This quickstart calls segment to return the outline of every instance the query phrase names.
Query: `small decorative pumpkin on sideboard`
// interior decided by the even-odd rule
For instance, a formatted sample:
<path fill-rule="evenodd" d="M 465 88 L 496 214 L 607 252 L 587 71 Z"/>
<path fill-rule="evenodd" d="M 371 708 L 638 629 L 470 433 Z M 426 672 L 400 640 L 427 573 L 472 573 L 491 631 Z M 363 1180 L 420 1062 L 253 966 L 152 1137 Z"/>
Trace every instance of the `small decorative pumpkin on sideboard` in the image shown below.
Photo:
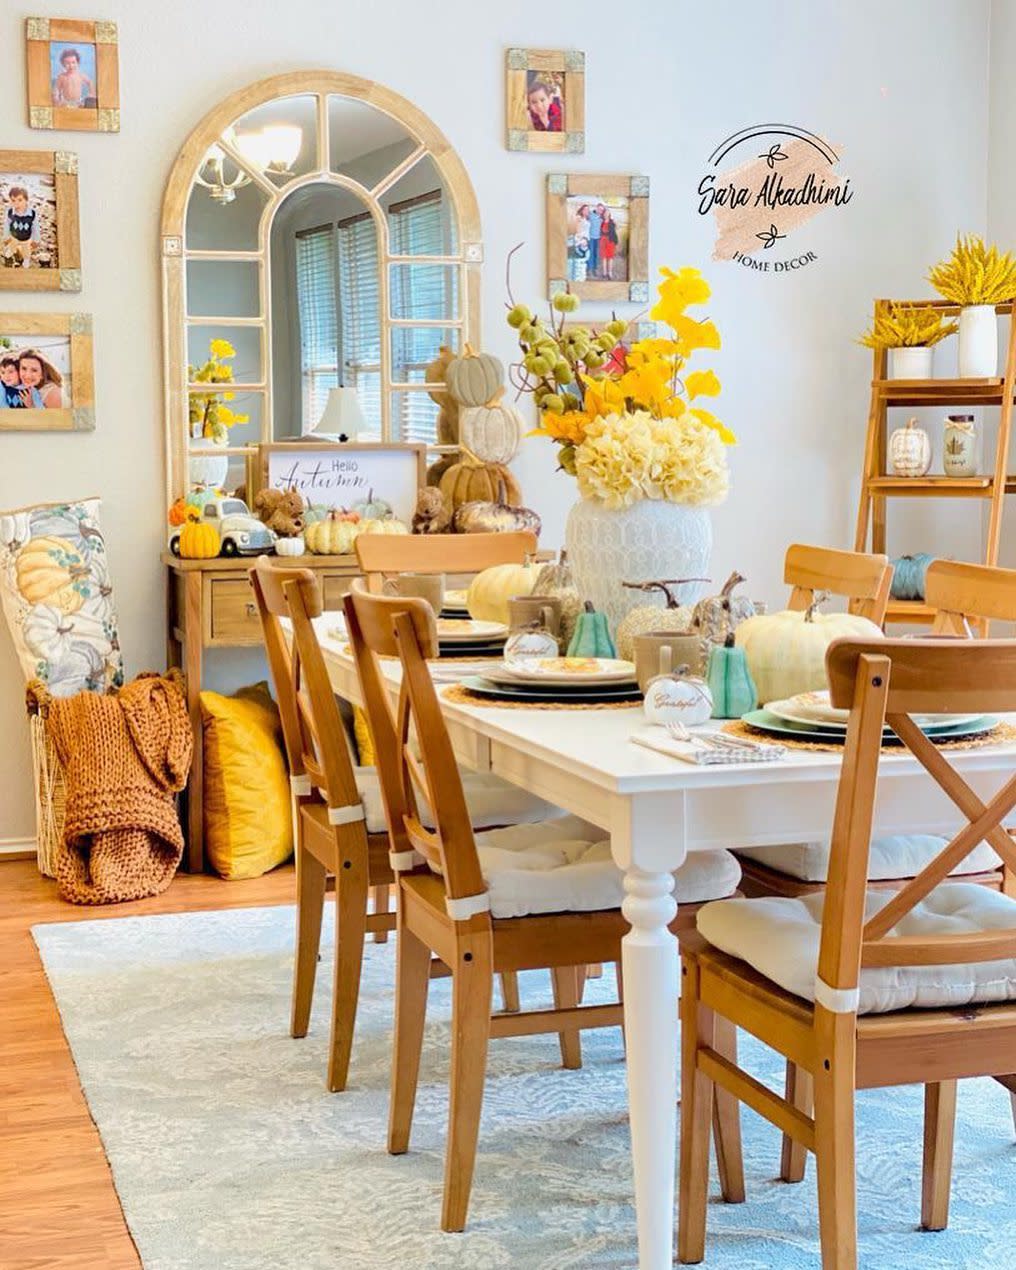
<path fill-rule="evenodd" d="M 724 645 L 728 637 L 743 621 L 754 616 L 755 610 L 752 601 L 746 597 L 733 595 L 733 590 L 745 581 L 745 577 L 735 570 L 727 579 L 718 595 L 702 599 L 694 606 L 693 625 L 710 644 Z"/>
<path fill-rule="evenodd" d="M 181 528 L 179 536 L 179 556 L 188 559 L 210 559 L 218 556 L 221 548 L 220 536 L 214 525 L 201 521 L 186 521 Z"/>
<path fill-rule="evenodd" d="M 344 519 L 338 511 L 334 511 L 321 520 L 316 520 L 306 526 L 304 533 L 304 539 L 307 550 L 312 554 L 333 555 L 345 555 L 352 552 L 355 539 L 361 530 L 361 524 Z"/>
<path fill-rule="evenodd" d="M 452 520 L 452 530 L 457 533 L 477 533 L 529 531 L 539 535 L 542 525 L 541 519 L 537 513 L 528 508 L 512 505 L 508 503 L 503 480 L 499 484 L 499 497 L 495 500 L 478 500 L 462 504 L 456 508 Z"/>
<path fill-rule="evenodd" d="M 449 506 L 454 510 L 466 503 L 478 501 L 500 502 L 503 487 L 503 501 L 512 506 L 518 506 L 523 501 L 518 483 L 508 467 L 503 464 L 484 462 L 464 448 L 460 457 L 441 476 L 439 487 Z"/>
<path fill-rule="evenodd" d="M 889 439 L 889 462 L 894 475 L 903 477 L 918 478 L 926 475 L 931 466 L 932 450 L 929 434 L 917 425 L 917 419 L 913 416 L 905 426 L 892 432 Z"/>

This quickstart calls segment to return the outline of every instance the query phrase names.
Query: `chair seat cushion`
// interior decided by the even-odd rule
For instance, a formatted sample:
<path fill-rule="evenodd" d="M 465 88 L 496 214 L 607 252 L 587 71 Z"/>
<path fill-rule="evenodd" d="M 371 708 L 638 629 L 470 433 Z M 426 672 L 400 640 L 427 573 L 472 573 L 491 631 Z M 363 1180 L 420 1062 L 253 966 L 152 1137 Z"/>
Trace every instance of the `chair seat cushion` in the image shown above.
<path fill-rule="evenodd" d="M 545 821 L 564 814 L 547 802 L 492 774 L 462 771 L 463 786 L 474 829 Z M 364 807 L 367 831 L 371 833 L 387 833 L 387 822 L 376 768 L 359 766 L 354 768 L 357 787 Z M 433 828 L 433 822 L 428 808 L 421 808 L 421 817 L 427 828 Z"/>
<path fill-rule="evenodd" d="M 931 834 L 901 834 L 871 839 L 867 879 L 871 881 L 906 879 L 916 876 L 946 845 L 947 839 Z M 824 841 L 783 844 L 750 848 L 736 849 L 737 855 L 804 882 L 823 882 L 827 881 L 831 842 Z M 999 867 L 1001 862 L 994 850 L 982 841 L 953 871 L 952 876 L 989 872 Z"/>
<path fill-rule="evenodd" d="M 511 918 L 543 913 L 594 911 L 619 908 L 624 895 L 623 875 L 611 858 L 609 841 L 599 829 L 572 815 L 548 822 L 513 826 L 476 834 L 478 857 L 489 892 L 492 915 L 496 918 Z M 678 903 L 701 902 L 732 894 L 740 878 L 740 867 L 731 853 L 726 851 L 692 852 L 674 876 Z"/>
<path fill-rule="evenodd" d="M 748 963 L 757 971 L 792 994 L 813 1002 L 825 891 L 798 898 L 774 897 L 726 900 L 705 905 L 697 914 L 697 930 L 713 946 Z M 915 1007 L 943 1008 L 1016 999 L 1016 959 L 1012 960 L 970 964 L 874 968 L 861 971 L 858 1014 L 879 1013 Z M 892 935 L 921 937 L 999 929 L 1016 929 L 1016 900 L 975 883 L 943 883 L 899 922 Z M 893 893 L 872 889 L 866 894 L 865 916 L 867 920 L 893 898 Z"/>

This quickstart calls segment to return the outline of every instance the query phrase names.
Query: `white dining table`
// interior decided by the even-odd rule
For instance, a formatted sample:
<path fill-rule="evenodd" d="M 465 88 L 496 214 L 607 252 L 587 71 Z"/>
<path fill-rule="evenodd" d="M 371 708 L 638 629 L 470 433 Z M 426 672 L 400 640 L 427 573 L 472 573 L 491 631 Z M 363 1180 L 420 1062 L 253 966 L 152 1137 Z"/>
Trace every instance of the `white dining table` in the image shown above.
<path fill-rule="evenodd" d="M 678 943 L 668 928 L 677 908 L 673 874 L 689 852 L 814 840 L 829 835 L 841 763 L 839 752 L 788 749 L 782 762 L 697 766 L 632 744 L 631 735 L 648 727 L 640 708 L 588 710 L 507 709 L 441 702 L 456 757 L 466 768 L 495 774 L 610 832 L 612 855 L 624 875 L 623 913 L 631 928 L 623 940 L 624 1005 L 628 1088 L 639 1270 L 671 1270 L 674 1258 L 675 1168 L 677 1128 L 678 1004 Z M 965 821 L 912 756 L 887 753 L 881 763 L 875 816 L 877 833 L 952 833 Z M 950 752 L 949 760 L 986 801 L 1016 767 L 1016 744 Z M 359 705 L 361 689 L 341 626 L 331 612 L 316 622 L 335 694 Z M 384 661 L 384 674 L 396 694 L 400 675 L 398 662 Z M 441 662 L 439 676 L 450 678 L 456 663 Z"/>

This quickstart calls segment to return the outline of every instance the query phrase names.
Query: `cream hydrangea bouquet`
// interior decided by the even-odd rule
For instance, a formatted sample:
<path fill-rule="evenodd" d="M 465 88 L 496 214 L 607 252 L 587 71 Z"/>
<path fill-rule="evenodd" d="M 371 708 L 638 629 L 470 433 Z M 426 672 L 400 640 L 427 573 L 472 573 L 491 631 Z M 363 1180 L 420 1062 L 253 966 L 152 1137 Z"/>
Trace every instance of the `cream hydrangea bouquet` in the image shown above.
<path fill-rule="evenodd" d="M 727 495 L 729 480 L 725 447 L 737 439 L 714 414 L 696 402 L 719 396 L 721 385 L 712 369 L 685 371 L 689 358 L 700 349 L 720 349 L 720 336 L 714 322 L 688 316 L 686 309 L 707 302 L 712 291 L 698 270 L 687 266 L 677 273 L 665 267 L 650 318 L 669 327 L 670 335 L 638 340 L 626 348 L 622 341 L 629 323 L 616 317 L 600 331 L 565 321 L 580 306 L 577 297 L 565 291 L 554 296 L 549 324 L 534 316 L 528 307 L 513 302 L 506 319 L 517 333 L 522 356 L 512 373 L 518 390 L 532 393 L 541 417 L 535 434 L 548 437 L 558 446 L 559 466 L 576 477 L 580 494 L 615 510 L 646 499 L 701 506 L 720 503 Z"/>

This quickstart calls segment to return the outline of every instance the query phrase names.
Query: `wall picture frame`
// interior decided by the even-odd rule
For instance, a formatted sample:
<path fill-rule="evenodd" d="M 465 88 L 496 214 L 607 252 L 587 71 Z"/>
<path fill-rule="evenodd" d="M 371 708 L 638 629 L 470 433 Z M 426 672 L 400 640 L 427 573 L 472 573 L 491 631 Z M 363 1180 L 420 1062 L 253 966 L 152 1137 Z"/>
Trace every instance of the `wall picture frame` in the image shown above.
<path fill-rule="evenodd" d="M 93 431 L 95 426 L 95 404 L 92 327 L 92 315 L 80 313 L 0 313 L 0 433 L 14 431 Z"/>
<path fill-rule="evenodd" d="M 0 290 L 78 292 L 81 288 L 81 274 L 77 155 L 67 151 L 0 150 Z"/>
<path fill-rule="evenodd" d="M 548 296 L 567 290 L 584 299 L 646 303 L 649 298 L 649 177 L 641 175 L 600 175 L 580 173 L 547 175 L 546 246 Z"/>
<path fill-rule="evenodd" d="M 506 98 L 507 148 L 511 151 L 582 154 L 585 148 L 585 56 L 581 51 L 509 48 L 506 54 Z"/>
<path fill-rule="evenodd" d="M 32 128 L 78 131 L 118 132 L 120 128 L 120 107 L 117 26 L 115 22 L 37 17 L 26 18 L 26 37 L 28 120 Z"/>

